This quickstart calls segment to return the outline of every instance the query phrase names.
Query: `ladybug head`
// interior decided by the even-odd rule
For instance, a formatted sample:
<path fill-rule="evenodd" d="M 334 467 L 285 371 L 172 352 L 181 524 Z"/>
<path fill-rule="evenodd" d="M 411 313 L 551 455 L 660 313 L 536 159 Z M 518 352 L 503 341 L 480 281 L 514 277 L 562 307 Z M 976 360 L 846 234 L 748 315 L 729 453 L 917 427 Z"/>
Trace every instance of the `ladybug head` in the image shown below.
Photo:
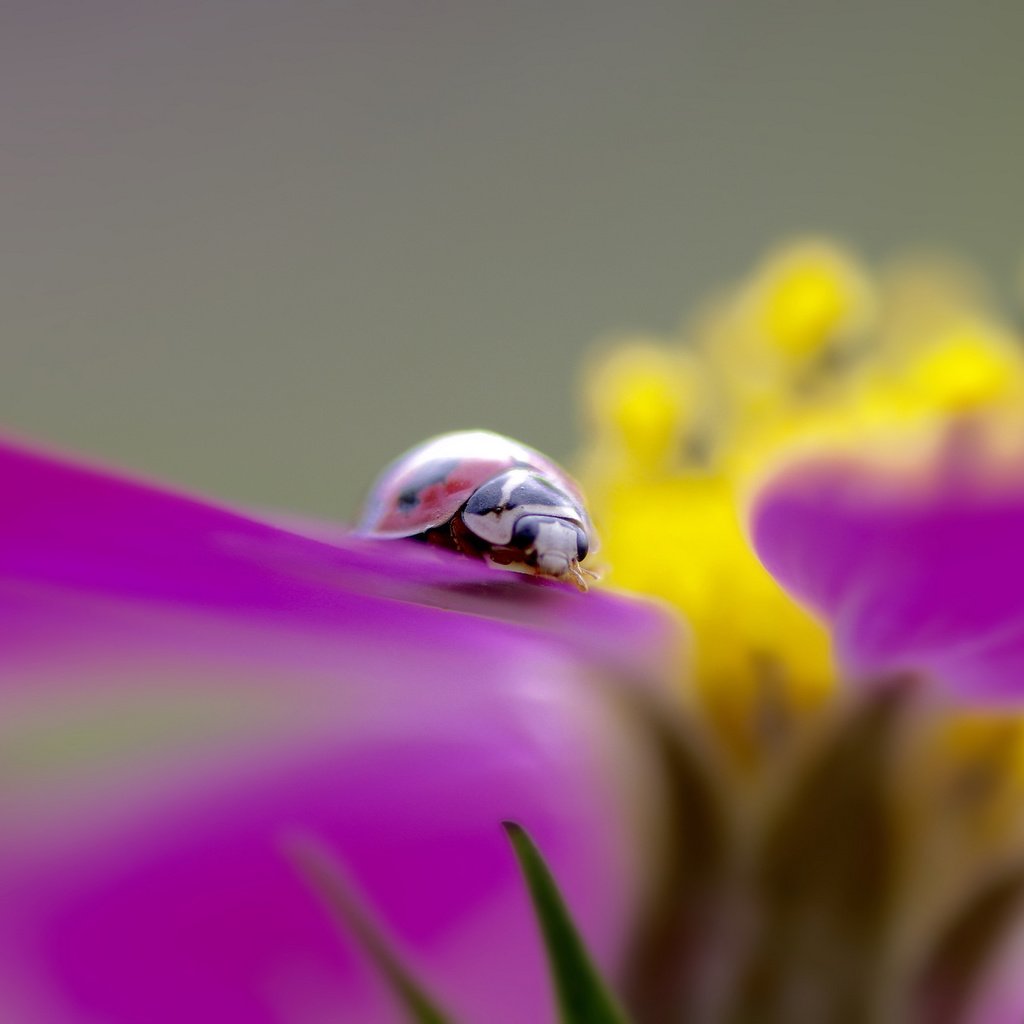
<path fill-rule="evenodd" d="M 524 563 L 535 566 L 543 574 L 559 578 L 576 575 L 578 563 L 586 557 L 589 547 L 587 536 L 581 527 L 566 519 L 540 514 L 524 515 L 517 521 L 510 546 L 522 551 Z"/>
<path fill-rule="evenodd" d="M 556 578 L 572 580 L 585 590 L 586 584 L 578 563 L 588 554 L 590 542 L 586 515 L 577 499 L 559 484 L 528 469 L 517 467 L 493 478 L 477 489 L 462 510 L 462 520 L 478 541 L 489 546 L 492 557 L 502 564 L 518 564 L 532 568 L 539 574 Z"/>

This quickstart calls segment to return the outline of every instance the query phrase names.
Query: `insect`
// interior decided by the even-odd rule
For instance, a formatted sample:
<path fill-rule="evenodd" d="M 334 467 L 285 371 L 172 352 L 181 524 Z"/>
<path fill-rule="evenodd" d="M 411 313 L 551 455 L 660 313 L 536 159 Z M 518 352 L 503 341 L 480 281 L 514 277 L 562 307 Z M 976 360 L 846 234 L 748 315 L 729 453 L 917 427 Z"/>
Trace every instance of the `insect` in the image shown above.
<path fill-rule="evenodd" d="M 372 488 L 357 529 L 360 533 L 379 538 L 412 538 L 455 550 L 506 568 L 572 582 L 586 591 L 586 577 L 595 575 L 579 566 L 595 545 L 595 536 L 578 486 L 560 467 L 537 451 L 501 435 L 487 431 L 475 430 L 444 434 L 416 446 L 385 469 Z"/>

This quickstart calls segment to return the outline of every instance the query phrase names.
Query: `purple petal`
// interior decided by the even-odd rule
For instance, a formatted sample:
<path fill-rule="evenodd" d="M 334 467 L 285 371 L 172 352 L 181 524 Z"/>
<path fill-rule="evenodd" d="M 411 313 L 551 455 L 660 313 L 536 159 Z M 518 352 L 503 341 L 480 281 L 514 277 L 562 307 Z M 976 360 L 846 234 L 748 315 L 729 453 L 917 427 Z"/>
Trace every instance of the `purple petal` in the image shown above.
<path fill-rule="evenodd" d="M 965 1024 L 1019 1024 L 1024 1018 L 1024 979 L 1021 972 L 1021 965 L 1024 961 L 1024 934 L 1018 929 L 1007 944 L 1007 948 L 1000 954 L 995 965 L 983 978 L 977 995 L 969 1009 Z"/>
<path fill-rule="evenodd" d="M 902 670 L 925 672 L 943 683 L 953 692 L 970 700 L 1017 701 L 1024 695 L 1024 461 L 1018 458 L 995 460 L 956 427 L 929 449 L 911 448 L 909 439 L 890 438 L 886 459 L 851 454 L 803 458 L 768 481 L 755 502 L 750 523 L 754 544 L 767 569 L 795 596 L 820 613 L 832 627 L 838 661 L 848 675 L 864 678 Z"/>
<path fill-rule="evenodd" d="M 615 967 L 644 871 L 645 805 L 629 767 L 634 740 L 609 694 L 610 685 L 666 686 L 679 640 L 673 622 L 636 602 L 518 577 L 412 544 L 357 541 L 313 527 L 291 528 L 6 445 L 0 445 L 0 619 L 4 624 L 0 670 L 0 1001 L 32 1021 L 248 1022 L 399 1019 L 363 955 L 344 938 L 284 852 L 289 835 L 309 835 L 335 852 L 427 982 L 464 1020 L 551 1020 L 551 997 L 534 923 L 499 822 L 510 817 L 527 825 L 549 858 L 599 962 Z"/>

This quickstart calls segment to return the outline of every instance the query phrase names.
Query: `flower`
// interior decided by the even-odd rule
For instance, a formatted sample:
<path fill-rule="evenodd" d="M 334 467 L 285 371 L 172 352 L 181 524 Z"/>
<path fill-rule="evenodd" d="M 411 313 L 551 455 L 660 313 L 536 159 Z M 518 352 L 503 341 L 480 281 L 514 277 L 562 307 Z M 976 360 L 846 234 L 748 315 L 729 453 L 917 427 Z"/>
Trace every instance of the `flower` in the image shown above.
<path fill-rule="evenodd" d="M 1019 337 L 992 308 L 969 274 L 926 261 L 873 274 L 835 245 L 814 239 L 785 248 L 670 338 L 606 342 L 587 370 L 585 394 L 592 427 L 581 463 L 611 582 L 677 604 L 693 627 L 692 671 L 680 688 L 686 712 L 676 743 L 675 873 L 662 882 L 663 915 L 626 985 L 637 1020 L 686 1019 L 797 1022 L 894 1020 L 1007 1024 L 1024 1018 L 1024 990 L 1018 970 L 1024 889 L 1024 583 L 1024 361 Z M 635 409 L 657 394 L 657 430 Z"/>
<path fill-rule="evenodd" d="M 547 853 L 599 964 L 615 969 L 646 886 L 656 790 L 622 700 L 631 693 L 664 691 L 680 644 L 675 623 L 648 605 L 498 573 L 464 558 L 410 544 L 355 540 L 332 526 L 273 522 L 4 442 L 0 447 L 0 613 L 5 637 L 0 660 L 0 1000 L 9 1019 L 33 1023 L 392 1021 L 403 1017 L 359 948 L 337 925 L 288 852 L 291 839 L 314 842 L 337 858 L 408 962 L 461 1020 L 494 1022 L 550 1019 L 553 1009 L 534 923 L 500 822 L 511 817 L 527 826 Z"/>
<path fill-rule="evenodd" d="M 748 540 L 746 509 L 757 489 L 780 462 L 809 447 L 853 452 L 874 441 L 917 458 L 914 437 L 941 435 L 950 421 L 1014 409 L 1024 394 L 1024 360 L 1018 338 L 988 306 L 966 274 L 917 266 L 871 276 L 854 257 L 830 243 L 811 239 L 789 246 L 715 303 L 675 339 L 619 339 L 594 357 L 588 371 L 585 394 L 592 428 L 582 464 L 613 584 L 665 598 L 680 607 L 695 630 L 696 675 L 707 692 L 720 696 L 767 672 L 784 672 L 788 690 L 805 700 L 820 698 L 836 679 L 828 632 L 760 564 Z M 901 448 L 893 432 L 912 439 Z M 935 299 L 938 280 L 944 301 Z"/>
<path fill-rule="evenodd" d="M 538 911 L 559 999 L 617 1021 L 619 999 L 637 1024 L 682 1020 L 815 1024 L 819 1021 L 1014 1024 L 1024 1016 L 1024 988 L 1016 968 L 1024 936 L 1024 585 L 1024 365 L 1019 341 L 969 276 L 948 267 L 906 265 L 875 274 L 832 243 L 814 239 L 787 249 L 717 300 L 674 340 L 635 336 L 607 344 L 587 369 L 590 442 L 581 459 L 611 583 L 676 604 L 693 634 L 684 647 L 672 619 L 629 599 L 495 574 L 468 560 L 419 547 L 356 541 L 334 525 L 255 518 L 9 446 L 0 447 L 0 472 L 12 496 L 0 514 L 0 616 L 13 628 L 0 660 L 0 880 L 8 912 L 0 924 L 0 992 L 21 1018 L 44 1021 L 402 1019 L 346 928 L 374 952 L 376 929 L 461 1024 L 551 1019 L 552 999 L 522 887 L 496 825 L 504 819 Z M 609 985 L 607 993 L 566 918 L 556 883 Z M 365 910 L 346 917 L 346 877 Z"/>
<path fill-rule="evenodd" d="M 794 595 L 813 608 L 829 623 L 838 661 L 847 679 L 868 680 L 907 670 L 925 672 L 964 703 L 1020 704 L 1024 687 L 1024 421 L 1008 432 L 1005 421 L 952 422 L 945 431 L 887 431 L 885 447 L 863 443 L 854 449 L 805 454 L 777 472 L 762 486 L 750 514 L 753 542 L 767 569 Z"/>

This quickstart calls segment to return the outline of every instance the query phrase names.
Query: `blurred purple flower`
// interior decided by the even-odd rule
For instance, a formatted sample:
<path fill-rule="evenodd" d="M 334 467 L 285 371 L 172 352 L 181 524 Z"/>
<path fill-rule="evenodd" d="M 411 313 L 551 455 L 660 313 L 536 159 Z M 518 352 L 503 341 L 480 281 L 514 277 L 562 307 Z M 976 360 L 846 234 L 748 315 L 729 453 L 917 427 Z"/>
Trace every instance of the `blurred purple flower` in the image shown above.
<path fill-rule="evenodd" d="M 1024 694 L 1024 452 L 1019 421 L 955 419 L 933 432 L 888 433 L 884 445 L 800 457 L 769 479 L 756 498 L 750 520 L 753 542 L 766 567 L 790 592 L 820 613 L 831 628 L 837 661 L 847 680 L 868 683 L 905 672 L 923 677 L 959 708 L 992 710 L 991 721 L 1018 722 Z M 940 975 L 929 1019 L 961 1020 L 968 1024 L 1016 1024 L 1024 1018 L 1024 930 L 1020 918 L 1020 886 L 992 889 L 1004 894 L 988 908 L 990 915 L 1004 914 L 1010 937 L 972 967 L 981 979 L 967 1008 L 948 1001 Z M 1008 788 L 1015 798 L 985 837 L 993 862 L 984 867 L 997 881 L 1003 871 L 1019 872 L 1020 735 L 1010 751 Z M 953 863 L 943 898 L 971 874 L 971 862 Z"/>
<path fill-rule="evenodd" d="M 769 481 L 756 499 L 751 518 L 752 539 L 764 564 L 791 594 L 810 605 L 831 627 L 838 662 L 848 680 L 879 678 L 903 671 L 925 673 L 966 703 L 1020 703 L 1024 695 L 1024 454 L 1018 442 L 1007 447 L 1000 423 L 955 422 L 923 443 L 920 434 L 888 434 L 884 448 L 862 445 L 859 451 L 805 457 L 795 461 Z"/>
<path fill-rule="evenodd" d="M 642 754 L 613 696 L 617 688 L 662 688 L 671 676 L 679 639 L 673 622 L 640 603 L 495 572 L 466 559 L 414 545 L 357 541 L 332 528 L 281 525 L 3 443 L 0 447 L 0 623 L 0 1001 L 7 1018 L 30 1024 L 247 1024 L 393 1021 L 401 1015 L 362 954 L 340 931 L 281 845 L 290 834 L 304 834 L 335 853 L 413 966 L 457 1017 L 494 1024 L 549 1021 L 553 1006 L 534 919 L 499 822 L 510 818 L 526 824 L 549 860 L 598 964 L 615 971 L 644 882 L 654 810 L 644 801 Z"/>

